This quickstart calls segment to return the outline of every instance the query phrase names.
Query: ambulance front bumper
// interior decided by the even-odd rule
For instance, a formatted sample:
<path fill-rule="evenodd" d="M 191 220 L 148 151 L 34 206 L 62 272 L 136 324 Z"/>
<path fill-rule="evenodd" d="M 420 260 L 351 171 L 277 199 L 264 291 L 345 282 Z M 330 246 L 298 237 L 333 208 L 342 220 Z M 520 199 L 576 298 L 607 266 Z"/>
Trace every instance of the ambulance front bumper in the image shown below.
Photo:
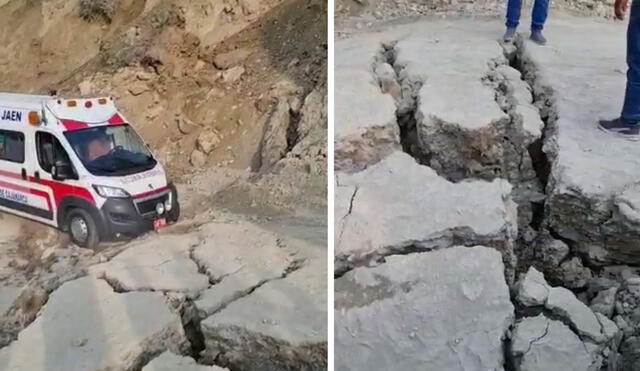
<path fill-rule="evenodd" d="M 153 229 L 153 217 L 143 216 L 139 214 L 132 199 L 108 199 L 101 209 L 101 211 L 104 227 L 104 237 L 107 239 L 115 239 L 138 236 L 147 232 Z"/>
<path fill-rule="evenodd" d="M 138 236 L 154 229 L 154 221 L 160 218 L 167 218 L 167 213 L 159 214 L 156 212 L 141 214 L 140 205 L 130 198 L 120 199 L 113 198 L 106 201 L 100 210 L 103 227 L 102 235 L 104 239 L 113 240 Z M 167 194 L 165 200 L 170 199 L 174 205 L 173 207 L 177 207 L 177 193 L 172 185 L 170 191 L 171 195 Z"/>

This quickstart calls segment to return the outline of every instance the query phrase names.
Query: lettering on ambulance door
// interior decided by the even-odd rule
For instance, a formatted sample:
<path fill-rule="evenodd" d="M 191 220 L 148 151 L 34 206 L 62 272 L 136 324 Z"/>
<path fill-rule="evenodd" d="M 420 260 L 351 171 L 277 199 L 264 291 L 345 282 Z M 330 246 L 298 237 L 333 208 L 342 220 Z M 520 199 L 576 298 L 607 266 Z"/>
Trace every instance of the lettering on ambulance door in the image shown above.
<path fill-rule="evenodd" d="M 53 212 L 48 194 L 38 189 L 34 189 L 32 184 L 29 180 L 26 170 L 25 157 L 25 137 L 23 133 L 9 130 L 0 130 L 0 207 L 38 217 L 51 220 L 53 219 Z"/>

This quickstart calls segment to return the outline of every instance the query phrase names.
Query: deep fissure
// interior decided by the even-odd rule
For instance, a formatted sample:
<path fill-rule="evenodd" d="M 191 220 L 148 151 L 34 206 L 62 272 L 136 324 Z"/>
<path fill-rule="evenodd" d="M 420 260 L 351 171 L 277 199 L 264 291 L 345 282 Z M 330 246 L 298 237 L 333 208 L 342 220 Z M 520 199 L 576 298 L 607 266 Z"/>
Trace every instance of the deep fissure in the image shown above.
<path fill-rule="evenodd" d="M 408 81 L 408 77 L 402 77 L 405 67 L 397 61 L 396 41 L 386 44 L 382 43 L 379 55 L 374 63 L 385 63 L 389 65 L 394 72 L 394 77 L 398 90 L 393 96 L 396 107 L 396 122 L 399 128 L 400 134 L 400 143 L 403 151 L 409 154 L 419 163 L 424 165 L 428 165 L 430 161 L 429 156 L 422 151 L 419 143 L 417 114 L 419 107 L 419 92 L 424 82 L 417 80 Z M 382 76 L 378 76 L 380 87 L 384 92 L 384 82 Z"/>

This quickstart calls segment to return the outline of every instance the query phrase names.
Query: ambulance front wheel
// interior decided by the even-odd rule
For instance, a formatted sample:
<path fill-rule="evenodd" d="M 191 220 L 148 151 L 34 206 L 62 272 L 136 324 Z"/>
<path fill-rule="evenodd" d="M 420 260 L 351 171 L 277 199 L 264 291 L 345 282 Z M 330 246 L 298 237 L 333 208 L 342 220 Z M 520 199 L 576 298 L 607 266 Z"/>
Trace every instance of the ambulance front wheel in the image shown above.
<path fill-rule="evenodd" d="M 70 211 L 67 217 L 67 229 L 73 242 L 79 246 L 84 248 L 93 249 L 99 244 L 99 232 L 95 221 L 91 215 L 85 209 L 75 208 Z"/>
<path fill-rule="evenodd" d="M 172 210 L 167 213 L 167 221 L 171 224 L 176 223 L 178 220 L 180 216 L 180 206 L 178 202 L 175 202 L 172 208 Z"/>

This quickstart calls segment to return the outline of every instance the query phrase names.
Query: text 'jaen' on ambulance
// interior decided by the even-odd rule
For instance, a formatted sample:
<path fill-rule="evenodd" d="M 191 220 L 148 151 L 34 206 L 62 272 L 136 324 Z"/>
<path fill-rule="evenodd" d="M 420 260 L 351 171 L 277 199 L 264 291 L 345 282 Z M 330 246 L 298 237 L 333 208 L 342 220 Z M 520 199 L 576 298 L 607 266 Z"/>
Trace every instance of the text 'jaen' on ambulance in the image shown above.
<path fill-rule="evenodd" d="M 74 243 L 83 247 L 94 248 L 101 241 L 130 238 L 177 221 L 180 211 L 176 189 L 167 179 L 165 171 L 133 128 L 116 108 L 111 98 L 63 99 L 56 97 L 0 93 L 0 210 L 8 212 L 56 227 L 69 233 Z"/>

